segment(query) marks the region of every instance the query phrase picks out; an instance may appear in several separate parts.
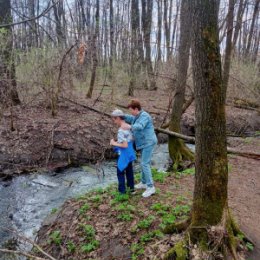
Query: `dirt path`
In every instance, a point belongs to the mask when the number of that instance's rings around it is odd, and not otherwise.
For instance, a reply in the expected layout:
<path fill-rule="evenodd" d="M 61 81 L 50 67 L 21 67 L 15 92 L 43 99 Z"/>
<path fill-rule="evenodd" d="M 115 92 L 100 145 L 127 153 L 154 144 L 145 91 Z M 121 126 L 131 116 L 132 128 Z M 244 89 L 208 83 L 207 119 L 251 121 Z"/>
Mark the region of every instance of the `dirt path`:
<path fill-rule="evenodd" d="M 256 160 L 239 157 L 234 157 L 229 160 L 231 165 L 231 169 L 229 183 L 229 199 L 230 205 L 241 226 L 242 229 L 255 244 L 255 250 L 250 258 L 252 260 L 260 260 L 260 162 Z"/>

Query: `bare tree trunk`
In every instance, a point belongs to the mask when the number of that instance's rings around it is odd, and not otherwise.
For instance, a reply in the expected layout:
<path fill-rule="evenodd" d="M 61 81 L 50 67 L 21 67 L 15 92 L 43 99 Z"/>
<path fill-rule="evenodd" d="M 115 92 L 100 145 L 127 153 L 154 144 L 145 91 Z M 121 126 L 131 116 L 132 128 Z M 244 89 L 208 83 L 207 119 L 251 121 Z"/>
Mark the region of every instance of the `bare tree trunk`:
<path fill-rule="evenodd" d="M 164 29 L 165 33 L 166 49 L 166 53 L 167 61 L 169 61 L 170 57 L 170 27 L 168 21 L 168 10 L 169 6 L 168 4 L 168 0 L 164 0 Z"/>
<path fill-rule="evenodd" d="M 146 52 L 145 59 L 145 65 L 150 85 L 149 88 L 151 90 L 155 90 L 157 89 L 156 84 L 156 79 L 155 79 L 153 67 L 151 57 L 151 31 L 152 19 L 153 5 L 153 1 L 143 0 L 142 1 L 142 23 L 144 38 L 144 43 Z"/>
<path fill-rule="evenodd" d="M 173 55 L 174 49 L 174 42 L 176 38 L 177 23 L 178 19 L 179 9 L 180 5 L 179 1 L 176 1 L 176 13 L 174 22 L 172 36 L 171 51 L 171 56 Z"/>
<path fill-rule="evenodd" d="M 180 38 L 178 59 L 178 63 L 177 82 L 174 94 L 171 117 L 170 119 L 169 130 L 180 133 L 180 124 L 182 112 L 182 108 L 184 103 L 185 97 L 185 89 L 187 77 L 188 68 L 189 64 L 189 57 L 191 42 L 191 25 L 190 7 L 189 0 L 182 0 L 181 6 L 180 23 Z M 189 150 L 181 139 L 170 136 L 168 141 L 169 147 L 169 153 L 172 160 L 174 164 L 174 168 L 177 168 L 181 164 L 183 160 L 193 160 L 193 153 Z"/>
<path fill-rule="evenodd" d="M 35 35 L 37 34 L 36 28 L 36 24 L 35 20 L 31 20 L 33 21 L 29 22 L 29 32 L 28 47 L 30 48 L 36 45 L 35 43 L 36 43 L 35 39 L 36 39 Z M 28 0 L 27 4 L 29 13 L 29 17 L 31 18 L 35 17 L 35 0 Z"/>
<path fill-rule="evenodd" d="M 54 0 L 52 0 L 54 5 L 53 6 L 55 20 L 56 28 L 56 33 L 59 47 L 60 46 L 64 46 L 66 42 L 66 38 L 64 30 L 64 24 L 62 21 L 64 14 L 64 4 L 63 0 L 60 0 L 56 5 Z"/>
<path fill-rule="evenodd" d="M 91 77 L 90 86 L 86 96 L 86 97 L 91 99 L 94 88 L 96 77 L 96 70 L 98 65 L 97 48 L 97 40 L 99 33 L 99 19 L 100 21 L 99 12 L 100 7 L 99 4 L 99 0 L 96 0 L 96 6 L 95 23 L 95 30 L 93 38 L 93 50 L 92 56 L 93 64 Z"/>
<path fill-rule="evenodd" d="M 114 34 L 114 15 L 113 0 L 110 0 L 110 73 L 112 76 L 113 64 L 115 52 Z"/>
<path fill-rule="evenodd" d="M 15 68 L 13 48 L 12 28 L 7 26 L 2 33 L 2 37 L 4 37 L 4 43 L 1 43 L 0 52 L 0 95 L 1 103 L 7 105 L 14 104 L 12 105 L 21 104 L 18 96 L 16 80 L 15 75 L 16 73 Z M 0 24 L 7 24 L 12 23 L 11 6 L 11 0 L 0 0 Z"/>
<path fill-rule="evenodd" d="M 138 60 L 137 62 L 138 55 L 137 57 L 138 39 L 138 30 L 139 18 L 136 14 L 140 11 L 137 10 L 139 9 L 138 4 L 139 1 L 137 0 L 131 0 L 131 46 L 130 75 L 130 81 L 129 85 L 128 94 L 129 96 L 133 96 L 134 94 L 134 90 L 136 86 L 137 68 Z"/>
<path fill-rule="evenodd" d="M 228 9 L 227 22 L 226 29 L 227 27 L 226 44 L 225 55 L 224 59 L 223 74 L 223 85 L 225 92 L 225 94 L 228 86 L 228 85 L 230 69 L 231 64 L 232 48 L 232 44 L 233 28 L 234 16 L 234 12 L 235 0 L 229 0 L 229 5 Z"/>
<path fill-rule="evenodd" d="M 236 19 L 236 23 L 234 31 L 233 41 L 232 45 L 233 43 L 233 49 L 234 49 L 237 43 L 238 38 L 240 30 L 241 30 L 242 24 L 243 15 L 245 10 L 246 4 L 246 0 L 240 0 L 238 9 Z"/>
<path fill-rule="evenodd" d="M 157 42 L 157 62 L 160 63 L 162 58 L 161 45 L 162 29 L 162 0 L 158 0 L 157 2 L 158 16 L 157 27 L 158 25 Z"/>
<path fill-rule="evenodd" d="M 260 31 L 259 29 L 257 36 L 255 38 L 255 43 L 253 49 L 252 62 L 255 63 L 256 63 L 258 55 L 260 42 Z"/>
<path fill-rule="evenodd" d="M 259 10 L 259 8 L 260 0 L 255 0 L 254 10 L 252 20 L 249 34 L 246 48 L 245 55 L 245 56 L 249 55 L 252 41 L 253 33 L 255 25 L 256 20 L 258 16 Z"/>

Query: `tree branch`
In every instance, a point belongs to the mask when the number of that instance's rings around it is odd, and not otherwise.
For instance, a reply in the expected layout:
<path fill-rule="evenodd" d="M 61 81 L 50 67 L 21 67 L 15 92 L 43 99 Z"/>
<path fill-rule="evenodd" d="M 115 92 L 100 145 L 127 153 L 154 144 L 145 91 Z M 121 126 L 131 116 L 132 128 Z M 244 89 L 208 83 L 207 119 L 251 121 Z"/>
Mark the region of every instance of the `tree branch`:
<path fill-rule="evenodd" d="M 51 1 L 49 1 L 49 2 L 46 9 L 40 14 L 38 16 L 27 19 L 17 22 L 6 24 L 0 24 L 0 28 L 4 28 L 13 26 L 28 22 L 35 20 L 37 20 L 49 12 L 60 0 L 57 0 L 54 4 L 50 6 Z"/>

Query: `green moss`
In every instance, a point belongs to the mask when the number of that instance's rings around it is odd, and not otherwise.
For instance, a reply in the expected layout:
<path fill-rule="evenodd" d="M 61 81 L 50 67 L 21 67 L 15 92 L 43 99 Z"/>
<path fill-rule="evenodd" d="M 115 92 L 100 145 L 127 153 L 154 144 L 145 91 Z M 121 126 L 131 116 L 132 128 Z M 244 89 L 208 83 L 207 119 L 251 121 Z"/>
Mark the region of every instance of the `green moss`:
<path fill-rule="evenodd" d="M 174 247 L 168 251 L 164 258 L 164 260 L 173 260 L 171 259 L 180 260 L 187 260 L 188 258 L 188 250 L 186 244 L 186 240 L 182 240 L 177 243 L 176 243 Z"/>
<path fill-rule="evenodd" d="M 185 161 L 193 161 L 194 159 L 194 155 L 192 152 L 185 144 L 181 139 L 173 137 L 169 137 L 168 145 L 169 147 L 169 153 L 171 158 L 173 162 L 173 169 L 176 170 L 177 170 L 184 160 Z"/>

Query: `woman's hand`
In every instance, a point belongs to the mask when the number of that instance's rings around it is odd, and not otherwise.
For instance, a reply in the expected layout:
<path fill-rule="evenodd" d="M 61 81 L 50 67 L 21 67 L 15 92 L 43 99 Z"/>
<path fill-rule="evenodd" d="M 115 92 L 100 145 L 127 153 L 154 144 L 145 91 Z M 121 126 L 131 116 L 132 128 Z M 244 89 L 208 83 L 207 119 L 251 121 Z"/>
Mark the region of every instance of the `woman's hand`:
<path fill-rule="evenodd" d="M 114 139 L 111 139 L 110 141 L 110 145 L 115 146 L 116 142 Z"/>
<path fill-rule="evenodd" d="M 125 130 L 130 130 L 131 129 L 131 125 L 129 124 L 124 122 L 121 126 L 122 129 Z"/>

